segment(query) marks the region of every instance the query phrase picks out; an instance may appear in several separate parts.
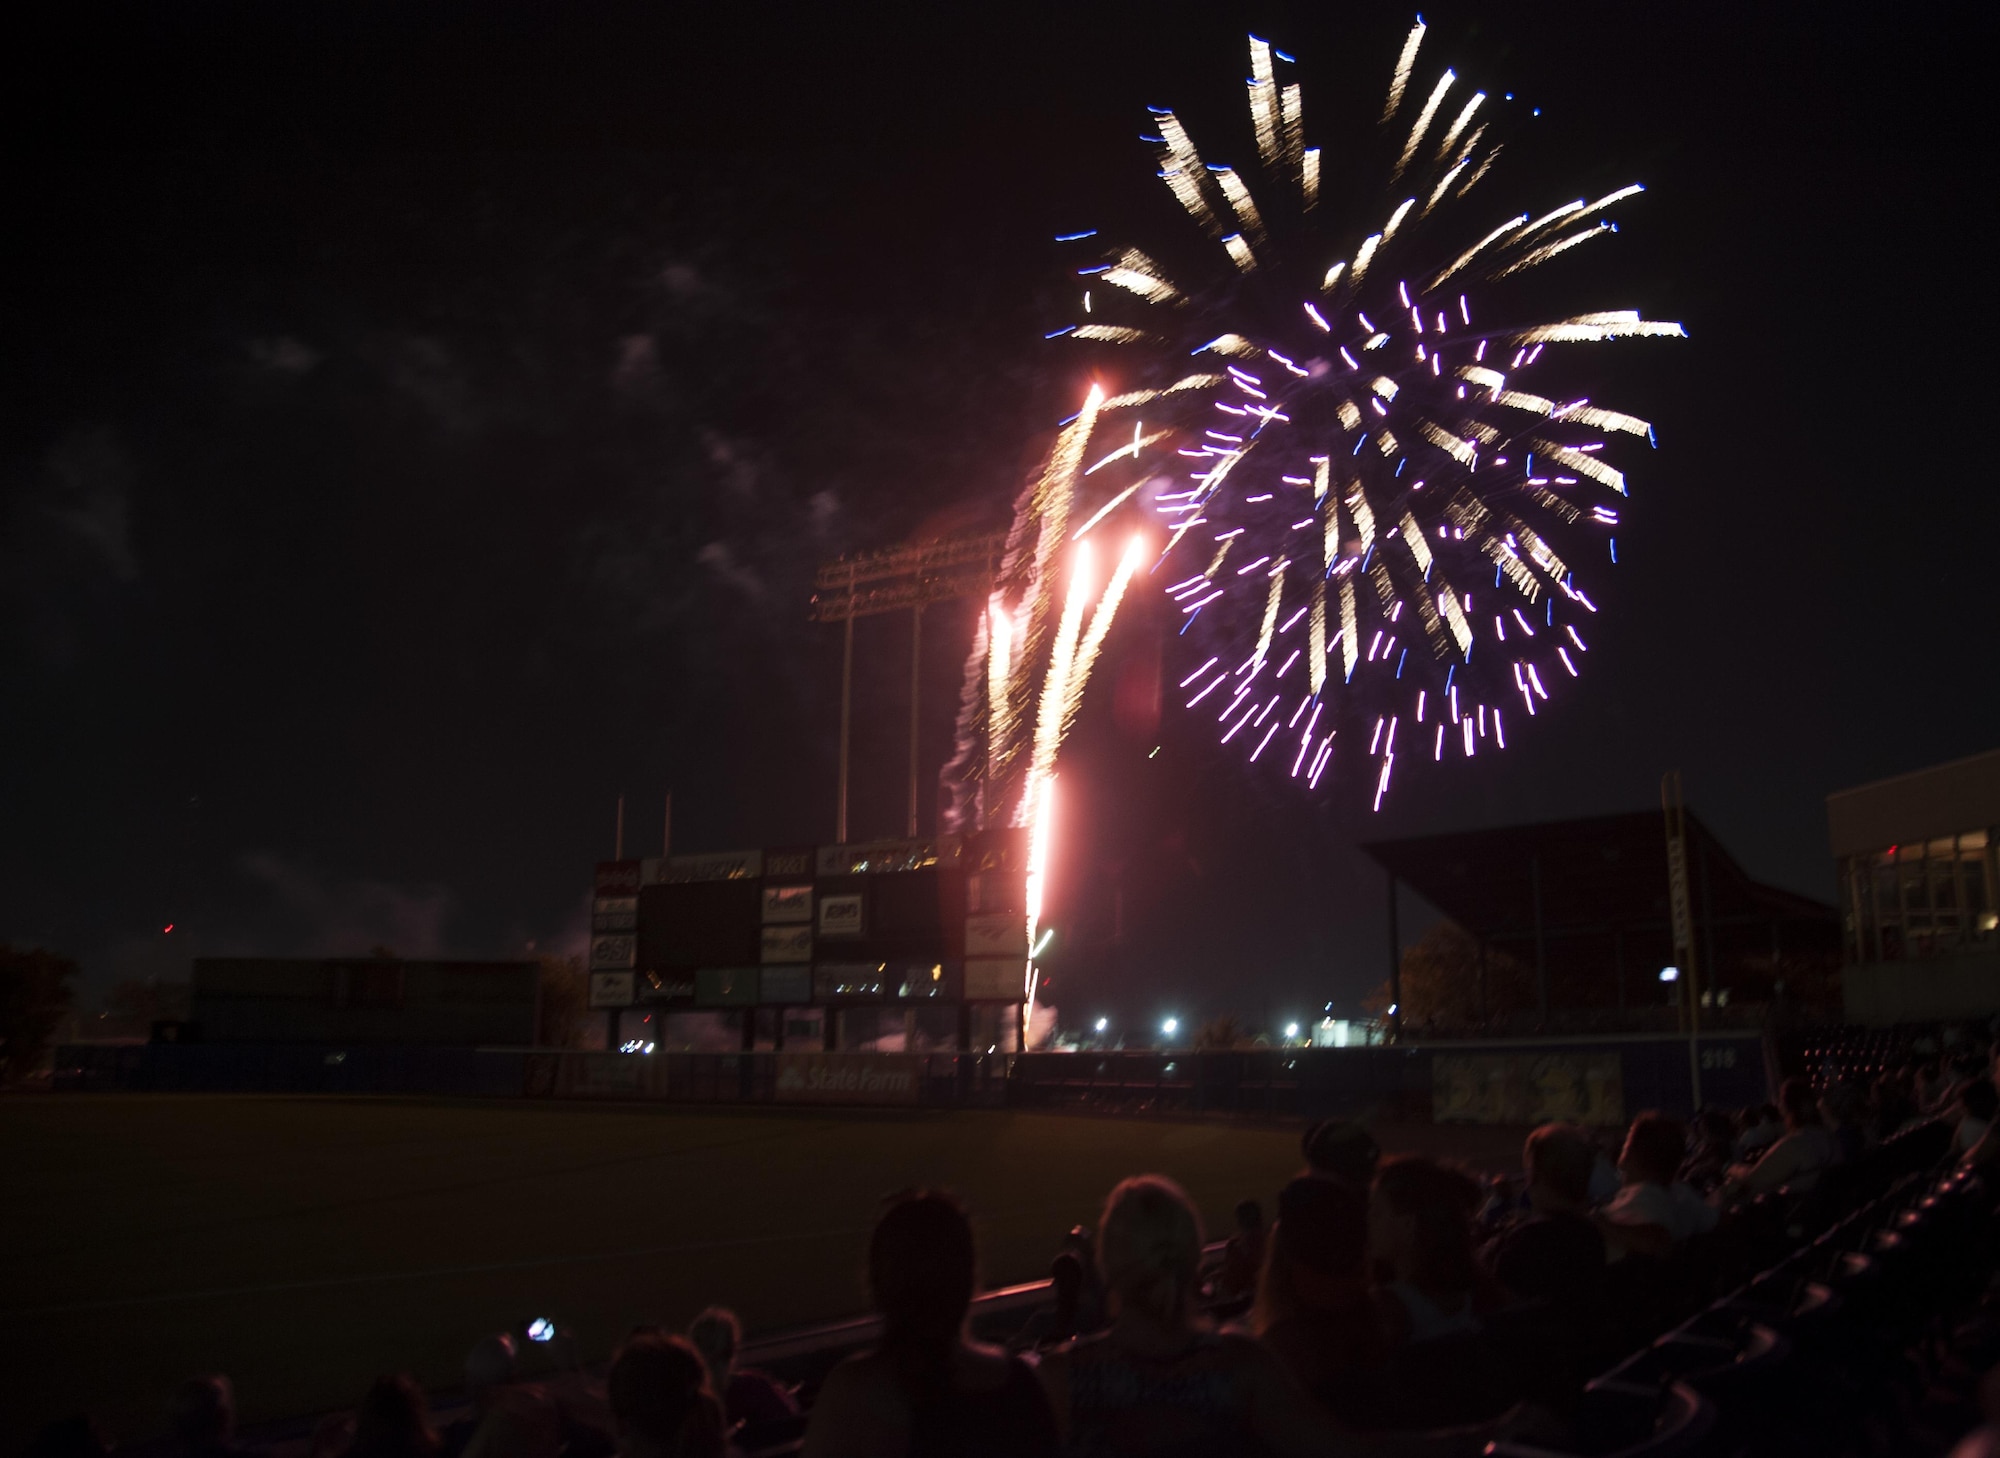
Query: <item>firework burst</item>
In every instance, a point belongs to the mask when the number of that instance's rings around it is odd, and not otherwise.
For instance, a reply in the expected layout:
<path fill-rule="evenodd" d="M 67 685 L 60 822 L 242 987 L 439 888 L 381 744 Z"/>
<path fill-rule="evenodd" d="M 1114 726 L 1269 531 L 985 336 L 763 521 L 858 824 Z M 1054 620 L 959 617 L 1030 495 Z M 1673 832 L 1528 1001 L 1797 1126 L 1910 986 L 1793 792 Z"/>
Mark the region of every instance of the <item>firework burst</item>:
<path fill-rule="evenodd" d="M 1164 530 L 1161 575 L 1199 666 L 1181 682 L 1188 711 L 1211 715 L 1221 741 L 1316 788 L 1336 756 L 1370 778 L 1378 809 L 1398 762 L 1491 753 L 1583 668 L 1594 605 L 1576 563 L 1616 558 L 1615 530 L 1628 483 L 1608 448 L 1619 434 L 1653 440 L 1649 423 L 1580 398 L 1537 392 L 1537 367 L 1548 346 L 1684 333 L 1618 309 L 1522 323 L 1487 316 L 1485 301 L 1505 281 L 1617 230 L 1611 214 L 1641 187 L 1497 218 L 1481 187 L 1500 152 L 1492 100 L 1448 71 L 1423 79 L 1421 20 L 1399 53 L 1383 111 L 1376 203 L 1342 208 L 1323 195 L 1322 150 L 1308 146 L 1302 87 L 1285 79 L 1293 58 L 1252 37 L 1248 96 L 1257 162 L 1243 168 L 1206 162 L 1175 112 L 1152 111 L 1160 177 L 1207 241 L 1202 277 L 1178 276 L 1139 248 L 1119 247 L 1078 268 L 1081 321 L 1058 336 L 1117 349 L 1112 365 L 1137 385 L 1097 406 L 1094 427 L 1113 431 L 1132 412 L 1167 430 L 1134 429 L 1131 459 L 1160 440 L 1180 469 L 1164 489 L 1141 480 L 1107 498 L 1078 534 L 1117 511 L 1155 513 Z M 1093 248 L 1094 233 L 1058 241 Z"/>

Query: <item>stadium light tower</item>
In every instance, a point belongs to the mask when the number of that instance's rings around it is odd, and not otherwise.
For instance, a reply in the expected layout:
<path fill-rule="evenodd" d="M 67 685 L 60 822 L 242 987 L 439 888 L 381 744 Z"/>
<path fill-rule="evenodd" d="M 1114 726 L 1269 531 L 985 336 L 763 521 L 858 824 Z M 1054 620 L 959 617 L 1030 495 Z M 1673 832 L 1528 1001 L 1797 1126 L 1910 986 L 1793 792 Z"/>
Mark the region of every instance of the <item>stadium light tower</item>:
<path fill-rule="evenodd" d="M 917 836 L 921 614 L 927 604 L 968 596 L 982 596 L 989 591 L 994 567 L 1005 547 L 1006 533 L 992 533 L 912 543 L 843 557 L 821 567 L 816 577 L 811 616 L 818 621 L 844 624 L 836 829 L 837 842 L 848 840 L 848 797 L 852 707 L 852 674 L 855 618 L 905 610 L 912 611 L 910 734 L 906 835 Z"/>

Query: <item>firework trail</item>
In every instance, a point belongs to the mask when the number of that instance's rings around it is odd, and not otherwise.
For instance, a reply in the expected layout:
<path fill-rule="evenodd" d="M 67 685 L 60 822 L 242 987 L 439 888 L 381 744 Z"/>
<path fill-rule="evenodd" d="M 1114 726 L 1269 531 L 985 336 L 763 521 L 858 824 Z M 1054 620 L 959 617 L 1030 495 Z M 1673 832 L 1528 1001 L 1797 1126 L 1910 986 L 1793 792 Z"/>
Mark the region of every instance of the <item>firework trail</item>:
<path fill-rule="evenodd" d="M 1096 424 L 1108 434 L 1141 409 L 1159 429 L 1133 432 L 1132 462 L 1151 444 L 1180 468 L 1176 482 L 1110 495 L 1085 528 L 1113 513 L 1146 513 L 1166 527 L 1161 572 L 1200 667 L 1182 682 L 1187 709 L 1212 716 L 1219 738 L 1311 787 L 1322 782 L 1344 731 L 1344 763 L 1365 763 L 1378 809 L 1399 758 L 1469 757 L 1505 748 L 1508 721 L 1533 715 L 1584 664 L 1592 603 L 1573 563 L 1604 552 L 1612 562 L 1625 476 L 1606 459 L 1609 436 L 1653 437 L 1646 421 L 1578 399 L 1538 393 L 1529 385 L 1547 346 L 1684 333 L 1624 309 L 1534 322 L 1495 322 L 1509 302 L 1501 283 L 1617 229 L 1609 211 L 1642 191 L 1639 186 L 1498 219 L 1479 187 L 1499 153 L 1492 100 L 1448 71 L 1423 77 L 1421 19 L 1403 44 L 1384 106 L 1374 201 L 1339 205 L 1323 192 L 1321 149 L 1306 146 L 1302 88 L 1279 73 L 1293 58 L 1252 37 L 1248 94 L 1257 163 L 1244 169 L 1205 162 L 1174 112 L 1152 110 L 1159 174 L 1206 240 L 1198 284 L 1135 248 L 1116 248 L 1079 268 L 1081 322 L 1050 336 L 1117 348 L 1105 364 L 1139 386 L 1099 403 Z M 1074 493 L 1029 503 L 1044 529 L 1067 523 Z M 1026 635 L 1044 631 L 1049 609 L 1039 598 Z M 1096 248 L 1084 232 L 1057 241 Z"/>
<path fill-rule="evenodd" d="M 941 821 L 948 832 L 1007 826 L 1026 830 L 1025 921 L 1029 948 L 1035 948 L 1050 857 L 1058 753 L 1081 705 L 1086 686 L 1129 585 L 1153 554 L 1144 532 L 1131 532 L 1107 577 L 1098 567 L 1098 543 L 1084 538 L 1113 508 L 1138 494 L 1143 478 L 1121 485 L 1118 470 L 1164 436 L 1136 426 L 1132 439 L 1087 467 L 1084 462 L 1104 404 L 1103 392 L 1093 385 L 1080 413 L 1063 427 L 1043 464 L 1016 502 L 1015 517 L 986 609 L 980 618 L 963 680 L 957 754 L 941 775 Z M 1025 1025 L 1033 1022 L 1039 977 L 1032 956 L 1024 962 Z M 1086 492 L 1103 498 L 1075 532 L 1069 524 Z"/>
<path fill-rule="evenodd" d="M 943 772 L 943 828 L 960 832 L 989 827 L 1032 828 L 1063 740 L 1072 726 L 1096 661 L 1130 582 L 1149 560 L 1146 534 L 1127 531 L 1123 551 L 1106 578 L 1099 568 L 1095 541 L 1084 539 L 1114 507 L 1134 498 L 1145 480 L 1122 483 L 1117 468 L 1137 461 L 1140 450 L 1165 438 L 1166 431 L 1147 436 L 1141 423 L 1130 441 L 1090 465 L 1084 464 L 1106 400 L 1093 386 L 1080 413 L 1064 425 L 1043 464 L 1017 498 L 1014 519 L 988 603 L 978 622 L 961 692 L 957 754 Z M 1069 528 L 1080 502 L 1095 500 L 1091 515 L 1073 531 Z"/>

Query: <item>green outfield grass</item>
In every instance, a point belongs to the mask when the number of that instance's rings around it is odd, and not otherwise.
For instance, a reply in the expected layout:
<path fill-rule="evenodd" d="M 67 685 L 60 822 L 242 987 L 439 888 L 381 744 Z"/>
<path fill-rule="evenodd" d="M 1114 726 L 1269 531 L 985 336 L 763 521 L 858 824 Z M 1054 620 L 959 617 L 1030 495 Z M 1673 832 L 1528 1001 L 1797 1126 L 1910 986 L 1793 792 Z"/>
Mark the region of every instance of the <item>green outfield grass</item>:
<path fill-rule="evenodd" d="M 7 1252 L 0 1295 L 1 1451 L 16 1451 L 43 1422 L 83 1408 L 128 1442 L 156 1434 L 171 1385 L 198 1370 L 231 1373 L 246 1423 L 350 1404 L 378 1372 L 408 1370 L 428 1386 L 455 1386 L 462 1353 L 477 1334 L 543 1314 L 574 1327 L 587 1358 L 603 1358 L 623 1332 L 642 1320 L 679 1325 L 712 1300 L 736 1306 L 753 1333 L 861 1309 L 859 1264 L 873 1209 L 883 1193 L 920 1183 L 956 1190 L 976 1214 L 986 1278 L 995 1285 L 1043 1275 L 1061 1230 L 1094 1220 L 1108 1186 L 1124 1174 L 1159 1170 L 1184 1183 L 1218 1232 L 1238 1198 L 1272 1195 L 1298 1164 L 1296 1131 L 997 1112 L 873 1114 L 328 1097 L 56 1095 L 0 1103 L 0 1248 Z M 1519 1145 L 1513 1134 L 1457 1142 L 1456 1153 L 1501 1155 Z"/>

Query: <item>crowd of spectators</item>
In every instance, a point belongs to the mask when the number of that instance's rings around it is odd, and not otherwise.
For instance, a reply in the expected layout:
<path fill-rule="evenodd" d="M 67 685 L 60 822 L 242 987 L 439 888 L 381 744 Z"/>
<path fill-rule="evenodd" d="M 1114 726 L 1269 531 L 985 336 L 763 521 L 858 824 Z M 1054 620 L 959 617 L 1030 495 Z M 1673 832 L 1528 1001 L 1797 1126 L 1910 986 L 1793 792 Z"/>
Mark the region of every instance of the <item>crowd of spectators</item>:
<path fill-rule="evenodd" d="M 2000 1160 L 1995 1057 L 1936 1059 L 1884 1072 L 1870 1082 L 1786 1080 L 1776 1107 L 1701 1111 L 1690 1126 L 1658 1113 L 1639 1113 L 1616 1141 L 1572 1124 L 1544 1123 L 1526 1138 L 1520 1175 L 1483 1180 L 1427 1157 L 1387 1156 L 1359 1124 L 1327 1121 L 1306 1132 L 1303 1170 L 1278 1192 L 1271 1223 L 1260 1201 L 1242 1201 L 1226 1244 L 1210 1257 L 1193 1201 L 1167 1177 L 1141 1174 L 1113 1187 L 1094 1233 L 1080 1226 L 1061 1241 L 1053 1268 L 1054 1310 L 1014 1343 L 976 1341 L 968 1321 L 980 1278 L 973 1219 L 944 1191 L 909 1191 L 886 1202 L 865 1252 L 868 1288 L 881 1323 L 879 1340 L 810 1383 L 804 1410 L 797 1387 L 741 1362 L 741 1327 L 727 1308 L 703 1310 L 683 1334 L 650 1327 L 632 1331 L 599 1381 L 552 1357 L 569 1338 L 544 1325 L 483 1337 L 466 1357 L 463 1415 L 439 1431 L 424 1394 L 407 1376 L 381 1377 L 351 1412 L 325 1421 L 306 1446 L 308 1458 L 716 1458 L 796 1440 L 805 1458 L 983 1455 L 1161 1458 L 1231 1453 L 1476 1452 L 1495 1435 L 1552 1421 L 1534 1405 L 1463 1414 L 1421 1390 L 1423 1421 L 1397 1415 L 1392 1395 L 1410 1372 L 1448 1372 L 1477 1339 L 1534 1315 L 1541 1353 L 1587 1353 L 1645 1287 L 1643 1276 L 1714 1232 L 1731 1208 L 1778 1194 L 1804 1196 L 1876 1145 L 1922 1122 L 1952 1123 L 1951 1160 L 1973 1168 Z M 181 1384 L 167 1413 L 174 1458 L 254 1458 L 237 1441 L 228 1379 L 205 1375 Z M 34 1458 L 99 1458 L 109 1444 L 81 1417 L 44 1432 Z"/>

